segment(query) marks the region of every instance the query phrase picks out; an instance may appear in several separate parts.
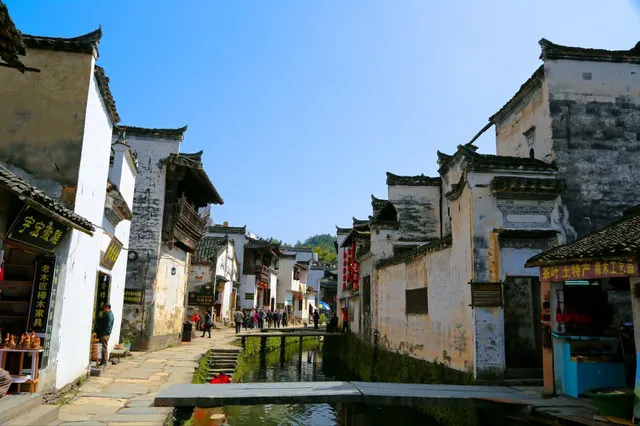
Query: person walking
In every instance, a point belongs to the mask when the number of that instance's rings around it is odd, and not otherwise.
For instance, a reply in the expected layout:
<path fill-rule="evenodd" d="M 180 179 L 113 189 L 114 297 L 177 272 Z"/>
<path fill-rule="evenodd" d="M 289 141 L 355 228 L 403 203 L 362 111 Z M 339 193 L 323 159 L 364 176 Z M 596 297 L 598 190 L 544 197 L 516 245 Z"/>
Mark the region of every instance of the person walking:
<path fill-rule="evenodd" d="M 343 309 L 342 307 L 343 325 L 343 333 L 347 333 L 350 331 L 349 322 L 348 308 L 346 307 L 344 307 Z"/>
<path fill-rule="evenodd" d="M 274 325 L 276 328 L 280 328 L 281 319 L 281 315 L 280 311 L 276 311 L 273 315 L 274 321 Z"/>
<path fill-rule="evenodd" d="M 268 310 L 266 315 L 267 323 L 267 327 L 270 328 L 273 326 L 273 314 L 271 310 Z"/>
<path fill-rule="evenodd" d="M 205 316 L 204 315 L 203 333 L 201 337 L 204 338 L 206 333 L 208 332 L 208 338 L 211 338 L 211 328 L 213 327 L 213 323 L 211 315 L 211 311 L 207 310 Z"/>
<path fill-rule="evenodd" d="M 264 327 L 265 314 L 263 309 L 261 307 L 258 312 L 258 327 L 261 329 L 265 328 Z"/>
<path fill-rule="evenodd" d="M 111 306 L 108 302 L 103 305 L 103 312 L 101 312 L 95 322 L 94 331 L 102 347 L 102 358 L 99 364 L 101 366 L 106 365 L 109 359 L 108 352 L 108 345 L 114 322 L 114 316 L 111 310 Z"/>
<path fill-rule="evenodd" d="M 282 315 L 282 327 L 287 327 L 288 321 L 288 314 L 286 310 L 283 310 Z"/>
<path fill-rule="evenodd" d="M 12 383 L 12 378 L 9 372 L 1 368 L 0 369 L 0 398 L 4 397 L 7 393 Z"/>
<path fill-rule="evenodd" d="M 244 319 L 244 315 L 242 311 L 238 308 L 236 308 L 236 311 L 234 315 L 235 324 L 235 328 L 236 334 L 240 333 L 242 324 L 243 324 Z M 246 328 L 246 323 L 245 325 L 245 330 Z"/>
<path fill-rule="evenodd" d="M 252 309 L 250 313 L 249 329 L 250 327 L 251 329 L 255 328 L 255 324 L 254 326 L 255 321 L 256 313 L 255 309 Z"/>
<path fill-rule="evenodd" d="M 253 313 L 253 328 L 258 328 L 259 316 L 257 311 L 252 311 Z"/>
<path fill-rule="evenodd" d="M 318 329 L 318 326 L 320 317 L 319 313 L 317 309 L 315 309 L 313 313 L 313 317 L 314 329 Z"/>

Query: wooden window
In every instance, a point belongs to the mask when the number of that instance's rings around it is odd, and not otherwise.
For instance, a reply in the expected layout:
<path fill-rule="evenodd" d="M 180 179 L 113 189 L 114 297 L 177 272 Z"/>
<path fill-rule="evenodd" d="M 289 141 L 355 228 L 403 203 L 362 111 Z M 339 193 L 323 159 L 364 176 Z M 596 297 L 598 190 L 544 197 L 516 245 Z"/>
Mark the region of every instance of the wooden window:
<path fill-rule="evenodd" d="M 427 286 L 422 288 L 405 290 L 405 297 L 406 301 L 405 310 L 406 314 L 428 314 L 428 290 Z"/>
<path fill-rule="evenodd" d="M 471 282 L 471 288 L 472 302 L 471 306 L 476 307 L 498 307 L 503 306 L 502 283 Z"/>

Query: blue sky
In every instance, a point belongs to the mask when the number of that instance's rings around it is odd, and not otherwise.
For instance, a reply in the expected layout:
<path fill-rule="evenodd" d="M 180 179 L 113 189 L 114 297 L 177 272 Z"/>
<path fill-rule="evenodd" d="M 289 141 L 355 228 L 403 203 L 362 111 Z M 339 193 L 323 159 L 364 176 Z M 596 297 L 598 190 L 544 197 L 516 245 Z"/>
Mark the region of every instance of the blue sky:
<path fill-rule="evenodd" d="M 59 0 L 4 0 L 21 31 L 41 35 L 73 37 L 103 26 L 99 63 L 107 71 L 123 124 L 150 127 L 176 127 L 189 124 L 182 150 L 187 153 L 204 149 L 204 166 L 226 203 L 211 210 L 214 221 L 247 226 L 251 232 L 293 242 L 317 233 L 335 232 L 334 225 L 349 226 L 352 215 L 363 219 L 370 213 L 370 193 L 386 199 L 385 173 L 437 175 L 436 150 L 450 152 L 473 137 L 539 65 L 540 37 L 562 44 L 615 49 L 630 49 L 640 38 L 639 3 L 628 0 L 449 1 L 407 0 L 249 0 L 129 1 Z M 478 143 L 482 152 L 494 152 L 493 130 L 488 131 Z"/>

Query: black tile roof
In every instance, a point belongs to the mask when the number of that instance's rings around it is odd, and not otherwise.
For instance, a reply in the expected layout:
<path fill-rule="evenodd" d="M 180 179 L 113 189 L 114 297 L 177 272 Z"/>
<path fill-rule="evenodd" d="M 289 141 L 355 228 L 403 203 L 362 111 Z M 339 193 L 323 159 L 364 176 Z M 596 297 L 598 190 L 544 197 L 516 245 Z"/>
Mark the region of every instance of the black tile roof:
<path fill-rule="evenodd" d="M 197 191 L 207 203 L 219 204 L 222 205 L 224 202 L 217 190 L 210 180 L 203 167 L 201 160 L 203 150 L 196 153 L 186 154 L 187 153 L 172 154 L 166 159 L 166 163 L 189 168 L 192 172 L 201 186 L 201 191 Z"/>
<path fill-rule="evenodd" d="M 619 62 L 640 63 L 640 41 L 632 48 L 628 50 L 611 50 L 587 48 L 565 46 L 553 43 L 548 40 L 543 38 L 539 42 L 542 49 L 540 59 L 545 60 L 567 59 L 572 60 L 598 61 L 609 62 Z"/>
<path fill-rule="evenodd" d="M 415 176 L 402 176 L 387 172 L 386 185 L 399 186 L 439 186 L 441 182 L 441 177 L 428 177 L 422 174 Z"/>
<path fill-rule="evenodd" d="M 80 216 L 67 208 L 24 180 L 19 177 L 2 165 L 0 165 L 0 184 L 17 196 L 27 198 L 29 204 L 35 203 L 34 208 L 39 207 L 43 210 L 52 214 L 55 219 L 62 218 L 66 224 L 86 233 L 91 234 L 95 231 L 94 225 L 88 220 Z"/>
<path fill-rule="evenodd" d="M 242 235 L 246 234 L 246 225 L 242 227 L 233 227 L 221 225 L 214 225 L 208 227 L 208 232 L 212 233 L 227 234 L 242 234 Z"/>
<path fill-rule="evenodd" d="M 198 243 L 192 257 L 192 263 L 199 264 L 205 264 L 213 261 L 215 264 L 215 259 L 228 243 L 228 239 L 223 237 L 203 237 Z"/>
<path fill-rule="evenodd" d="M 336 233 L 339 234 L 346 234 L 350 232 L 352 228 L 343 228 L 336 226 Z"/>
<path fill-rule="evenodd" d="M 565 186 L 564 181 L 560 179 L 528 178 L 519 177 L 497 176 L 492 179 L 491 184 L 491 188 L 494 193 L 517 193 L 521 194 L 525 193 L 532 194 L 559 194 L 564 190 Z"/>
<path fill-rule="evenodd" d="M 123 125 L 114 126 L 114 134 L 116 130 L 120 131 L 125 130 L 127 135 L 136 136 L 148 136 L 165 139 L 176 140 L 183 140 L 184 134 L 187 130 L 187 125 L 179 128 L 146 128 Z"/>
<path fill-rule="evenodd" d="M 373 211 L 373 216 L 375 216 L 388 202 L 388 200 L 380 199 L 376 198 L 372 193 L 371 195 L 371 203 Z"/>
<path fill-rule="evenodd" d="M 115 207 L 118 208 L 122 215 L 125 219 L 130 220 L 134 217 L 131 210 L 118 188 L 115 184 L 108 180 L 106 187 L 106 191 L 107 195 L 112 197 L 114 201 Z"/>
<path fill-rule="evenodd" d="M 356 226 L 365 225 L 369 223 L 369 219 L 365 220 L 358 219 L 354 217 L 352 217 L 353 225 Z"/>
<path fill-rule="evenodd" d="M 84 53 L 93 54 L 94 50 L 97 52 L 98 46 L 102 36 L 102 31 L 100 26 L 99 28 L 89 33 L 76 37 L 71 38 L 49 37 L 24 34 L 23 39 L 27 48 L 41 49 L 79 53 Z"/>
<path fill-rule="evenodd" d="M 469 159 L 468 168 L 474 170 L 512 169 L 513 170 L 520 169 L 534 171 L 556 171 L 557 167 L 553 164 L 548 163 L 534 158 L 525 157 L 503 156 L 488 154 L 480 154 L 466 146 L 460 145 L 458 150 Z"/>
<path fill-rule="evenodd" d="M 16 27 L 14 23 L 10 17 L 8 9 L 2 0 L 0 0 L 0 58 L 6 62 L 10 66 L 18 69 L 23 73 L 25 70 L 25 66 L 19 58 L 19 56 L 25 56 L 26 51 L 21 32 Z"/>
<path fill-rule="evenodd" d="M 400 253 L 399 254 L 387 259 L 383 259 L 377 262 L 377 267 L 380 268 L 408 262 L 418 257 L 428 253 L 429 253 L 443 250 L 452 246 L 452 236 L 450 234 L 442 238 L 417 247 L 411 250 Z"/>
<path fill-rule="evenodd" d="M 495 124 L 504 113 L 514 106 L 533 89 L 536 88 L 544 76 L 544 67 L 542 64 L 532 75 L 529 79 L 524 82 L 512 98 L 507 101 L 496 113 L 489 117 L 489 121 Z"/>
<path fill-rule="evenodd" d="M 106 76 L 103 68 L 96 65 L 94 72 L 98 86 L 100 92 L 106 107 L 108 111 L 113 125 L 117 124 L 120 120 L 120 117 L 117 111 L 115 101 L 111 91 L 110 92 L 109 83 L 110 79 Z"/>
<path fill-rule="evenodd" d="M 640 251 L 640 208 L 633 208 L 625 216 L 612 224 L 576 240 L 531 257 L 526 263 L 526 267 L 531 267 L 557 263 L 568 263 L 572 261 L 583 261 L 593 259 L 626 257 L 631 256 Z"/>

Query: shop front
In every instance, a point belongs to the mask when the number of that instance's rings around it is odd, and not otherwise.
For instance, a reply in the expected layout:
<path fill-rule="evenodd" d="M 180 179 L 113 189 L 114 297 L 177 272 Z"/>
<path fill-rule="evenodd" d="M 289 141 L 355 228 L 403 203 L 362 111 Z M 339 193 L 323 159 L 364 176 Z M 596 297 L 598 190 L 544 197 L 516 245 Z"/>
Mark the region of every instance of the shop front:
<path fill-rule="evenodd" d="M 640 247 L 639 233 L 634 231 L 634 226 L 640 229 L 640 216 L 631 216 L 573 242 L 536 255 L 527 261 L 526 267 L 538 267 L 541 286 L 541 313 L 544 391 L 548 395 L 564 395 L 574 397 L 588 396 L 605 390 L 623 394 L 633 389 L 636 378 L 637 351 L 634 336 L 634 311 L 637 297 L 632 290 L 634 282 L 640 274 L 634 247 Z"/>
<path fill-rule="evenodd" d="M 41 372 L 49 366 L 53 351 L 52 338 L 61 266 L 66 259 L 64 255 L 66 240 L 73 227 L 89 234 L 94 230 L 92 225 L 24 182 L 0 166 L 0 333 L 2 337 L 0 344 L 0 366 L 11 373 L 17 390 L 26 390 L 32 392 L 37 390 Z"/>

